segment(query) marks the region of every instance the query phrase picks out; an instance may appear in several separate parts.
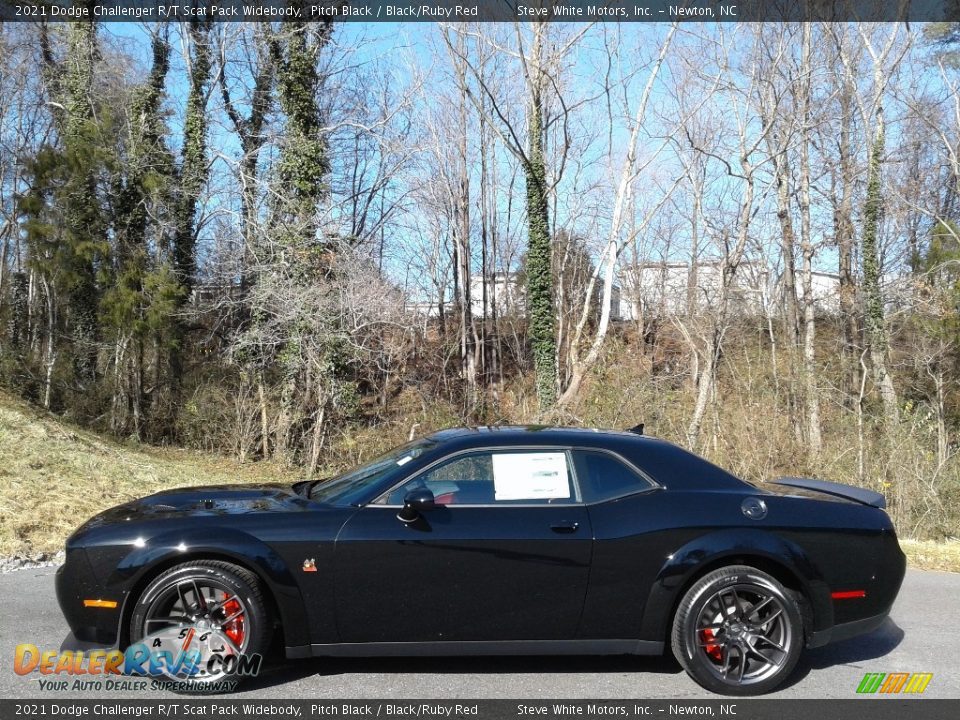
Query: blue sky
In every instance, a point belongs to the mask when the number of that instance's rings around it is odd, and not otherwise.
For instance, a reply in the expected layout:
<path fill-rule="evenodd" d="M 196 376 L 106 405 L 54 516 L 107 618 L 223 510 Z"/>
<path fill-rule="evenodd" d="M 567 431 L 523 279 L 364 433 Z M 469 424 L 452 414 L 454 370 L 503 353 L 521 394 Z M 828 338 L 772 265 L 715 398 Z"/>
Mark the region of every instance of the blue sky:
<path fill-rule="evenodd" d="M 376 64 L 392 68 L 400 76 L 409 63 L 425 73 L 424 102 L 430 103 L 432 94 L 441 92 L 448 81 L 447 67 L 435 67 L 434 49 L 440 46 L 435 25 L 424 23 L 342 23 L 336 30 L 335 43 L 351 50 L 350 61 L 354 70 Z M 618 153 L 628 137 L 623 122 L 617 122 L 608 132 L 604 127 L 574 160 L 584 168 L 578 176 L 568 167 L 568 175 L 558 189 L 555 220 L 560 225 L 592 237 L 597 248 L 605 236 L 604 218 L 609 209 L 596 206 L 604 201 L 597 184 L 609 183 L 618 170 Z M 572 55 L 569 75 L 576 86 L 569 97 L 587 94 L 610 59 L 614 73 L 631 73 L 641 56 L 665 31 L 664 24 L 598 26 Z M 675 92 L 688 82 L 676 66 L 665 67 L 655 88 L 645 129 L 649 134 L 641 138 L 640 156 L 660 146 L 655 136 L 668 122 L 669 118 L 656 116 L 660 107 L 669 107 Z M 186 82 L 178 26 L 172 28 L 174 49 L 168 82 L 171 110 L 171 143 L 176 151 L 180 141 L 180 117 L 186 90 Z M 101 28 L 146 68 L 149 61 L 149 40 L 147 30 L 139 24 L 105 23 Z M 665 155 L 638 183 L 637 193 L 641 201 L 657 195 L 653 183 L 669 184 L 668 177 L 679 169 L 675 158 Z M 239 154 L 238 142 L 221 117 L 213 126 L 210 145 L 228 154 Z M 754 229 L 759 241 L 773 243 L 778 230 L 766 196 L 767 207 L 755 220 Z M 621 100 L 625 107 L 634 107 L 646 76 L 641 72 L 625 90 L 614 86 L 614 100 Z M 713 172 L 717 196 L 730 193 L 724 206 L 735 207 L 736 182 L 722 179 L 715 165 Z M 392 228 L 399 242 L 414 242 L 416 217 L 410 216 Z M 836 268 L 836 253 L 830 246 L 819 248 L 815 265 L 828 271 Z M 605 50 L 603 34 L 622 33 L 620 52 L 610 58 Z M 680 226 L 672 244 L 671 259 L 685 257 L 684 227 Z M 706 26 L 689 26 L 678 34 L 677 46 L 693 41 L 691 33 L 702 31 Z M 818 234 L 828 233 L 830 218 L 825 216 L 816 221 Z M 604 121 L 603 108 L 596 109 L 601 115 L 585 116 L 585 123 Z M 890 146 L 896 145 L 898 130 L 895 121 L 891 123 Z M 221 162 L 215 165 L 217 173 L 229 173 L 229 167 Z M 721 104 L 716 111 L 723 122 L 730 122 Z M 596 129 L 584 125 L 577 130 L 585 137 Z M 518 205 L 522 202 L 522 183 L 513 202 Z M 522 223 L 516 222 L 511 232 L 522 234 Z M 404 274 L 409 268 L 393 267 L 394 275 Z M 212 106 L 220 105 L 217 92 Z M 402 179 L 409 185 L 416 177 Z"/>

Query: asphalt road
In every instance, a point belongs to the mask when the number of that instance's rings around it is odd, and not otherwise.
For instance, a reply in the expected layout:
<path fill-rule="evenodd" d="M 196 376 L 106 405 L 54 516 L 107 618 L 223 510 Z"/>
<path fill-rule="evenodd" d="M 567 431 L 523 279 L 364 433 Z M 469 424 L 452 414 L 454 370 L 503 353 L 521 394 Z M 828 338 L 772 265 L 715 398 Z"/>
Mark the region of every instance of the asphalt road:
<path fill-rule="evenodd" d="M 280 663 L 238 688 L 238 699 L 342 698 L 421 699 L 527 698 L 674 698 L 701 699 L 716 698 L 691 681 L 671 657 L 516 657 L 511 658 L 367 659 L 322 659 Z M 851 698 L 865 672 L 934 672 L 924 697 L 960 698 L 960 574 L 908 571 L 900 596 L 886 624 L 870 635 L 806 652 L 786 687 L 771 697 Z M 37 674 L 20 677 L 13 672 L 13 650 L 18 643 L 30 643 L 47 650 L 75 644 L 56 604 L 53 588 L 54 567 L 20 570 L 0 575 L 0 698 L 136 698 L 135 692 L 41 692 Z"/>

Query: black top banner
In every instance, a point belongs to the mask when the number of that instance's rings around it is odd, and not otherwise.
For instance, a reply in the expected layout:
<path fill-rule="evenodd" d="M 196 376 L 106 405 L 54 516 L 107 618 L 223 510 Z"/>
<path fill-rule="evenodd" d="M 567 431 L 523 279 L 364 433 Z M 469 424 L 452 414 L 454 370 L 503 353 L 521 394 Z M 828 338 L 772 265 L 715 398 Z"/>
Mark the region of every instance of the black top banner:
<path fill-rule="evenodd" d="M 148 21 L 153 22 L 204 20 L 215 22 L 270 21 L 405 22 L 498 22 L 542 20 L 576 22 L 809 22 L 814 21 L 923 22 L 960 21 L 960 0 L 425 0 L 0 0 L 0 22 L 60 22 L 81 21 L 114 22 Z"/>

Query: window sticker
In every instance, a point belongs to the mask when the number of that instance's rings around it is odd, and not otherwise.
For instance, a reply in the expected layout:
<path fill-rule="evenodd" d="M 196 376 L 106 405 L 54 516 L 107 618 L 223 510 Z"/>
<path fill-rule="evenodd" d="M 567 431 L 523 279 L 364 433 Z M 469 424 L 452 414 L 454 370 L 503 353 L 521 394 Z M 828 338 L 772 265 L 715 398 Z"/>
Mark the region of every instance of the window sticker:
<path fill-rule="evenodd" d="M 570 487 L 568 479 L 566 456 L 564 452 L 548 453 L 547 452 L 527 453 L 493 454 L 492 459 L 495 489 L 495 499 L 499 501 L 537 499 L 561 499 L 570 497 Z"/>

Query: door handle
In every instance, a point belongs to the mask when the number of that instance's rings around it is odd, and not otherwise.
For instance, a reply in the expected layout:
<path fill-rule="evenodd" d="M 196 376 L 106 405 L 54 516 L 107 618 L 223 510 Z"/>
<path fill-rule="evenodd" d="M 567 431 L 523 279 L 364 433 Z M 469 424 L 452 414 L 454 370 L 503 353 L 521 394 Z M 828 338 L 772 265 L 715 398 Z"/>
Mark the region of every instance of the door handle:
<path fill-rule="evenodd" d="M 560 522 L 562 523 L 552 524 L 551 528 L 555 533 L 566 534 L 574 533 L 579 527 L 579 522 Z"/>

